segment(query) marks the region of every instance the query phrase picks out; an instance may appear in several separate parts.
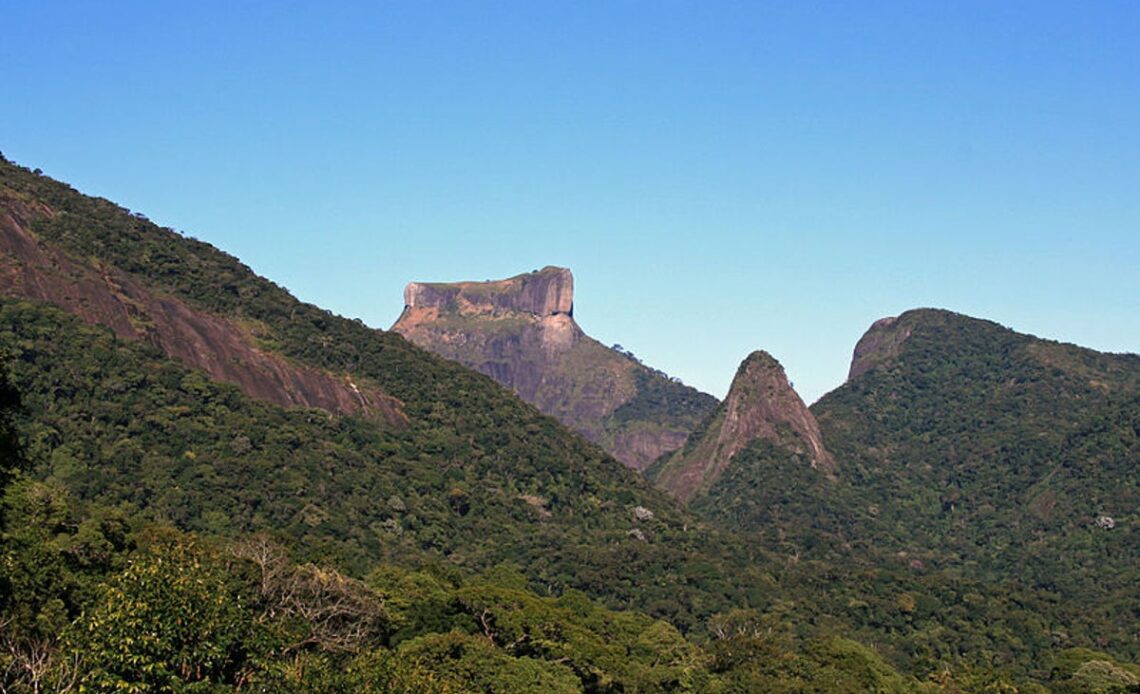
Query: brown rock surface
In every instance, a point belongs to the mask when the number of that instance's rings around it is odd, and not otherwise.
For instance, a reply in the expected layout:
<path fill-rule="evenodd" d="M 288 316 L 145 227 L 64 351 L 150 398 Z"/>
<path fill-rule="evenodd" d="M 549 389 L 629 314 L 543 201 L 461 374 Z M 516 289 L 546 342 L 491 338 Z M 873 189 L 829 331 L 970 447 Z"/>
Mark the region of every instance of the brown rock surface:
<path fill-rule="evenodd" d="M 374 415 L 395 426 L 407 423 L 400 402 L 375 387 L 357 386 L 348 375 L 338 376 L 293 363 L 281 356 L 259 349 L 249 329 L 227 318 L 197 310 L 177 299 L 152 292 L 116 268 L 82 261 L 40 242 L 31 229 L 33 220 L 41 216 L 54 216 L 54 212 L 42 204 L 26 202 L 0 189 L 0 295 L 48 302 L 80 317 L 84 321 L 109 327 L 119 338 L 147 342 L 186 365 L 206 371 L 212 378 L 239 386 L 247 395 L 286 407 L 311 407 L 339 413 L 362 413 Z"/>
<path fill-rule="evenodd" d="M 411 309 L 454 309 L 463 315 L 494 314 L 509 312 L 527 313 L 542 317 L 558 314 L 573 315 L 573 278 L 570 269 L 548 266 L 542 270 L 499 281 L 445 283 L 409 283 L 404 291 L 405 305 Z"/>
<path fill-rule="evenodd" d="M 793 448 L 806 447 L 805 452 L 812 465 L 831 475 L 835 473 L 837 463 L 824 447 L 817 422 L 802 400 L 792 388 L 781 365 L 766 352 L 758 351 L 751 354 L 740 366 L 728 393 L 706 431 L 694 435 L 694 440 L 663 463 L 655 478 L 657 485 L 684 501 L 688 501 L 696 493 L 711 486 L 731 463 L 734 455 L 754 440 L 765 439 Z"/>
<path fill-rule="evenodd" d="M 573 318 L 573 276 L 568 268 L 549 267 L 500 281 L 444 283 L 409 283 L 405 290 L 405 309 L 392 328 L 417 345 L 491 376 L 545 413 L 602 446 L 631 468 L 644 469 L 662 454 L 679 448 L 695 424 L 715 406 L 715 399 L 684 386 L 585 335 Z M 697 414 L 679 416 L 660 412 L 665 403 L 644 408 L 631 415 L 623 406 L 634 404 L 645 389 L 655 387 L 669 394 L 661 399 L 680 399 Z"/>

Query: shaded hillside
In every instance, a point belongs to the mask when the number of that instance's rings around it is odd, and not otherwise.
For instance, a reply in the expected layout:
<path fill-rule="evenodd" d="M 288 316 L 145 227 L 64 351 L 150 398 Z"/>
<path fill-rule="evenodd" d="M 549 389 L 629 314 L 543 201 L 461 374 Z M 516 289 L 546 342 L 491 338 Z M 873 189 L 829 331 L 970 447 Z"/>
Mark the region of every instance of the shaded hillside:
<path fill-rule="evenodd" d="M 607 347 L 585 335 L 573 319 L 573 279 L 569 269 L 551 267 L 499 281 L 451 283 L 410 283 L 405 290 L 405 310 L 392 329 L 425 348 L 491 376 L 540 409 L 595 442 L 634 469 L 643 469 L 659 456 L 680 446 L 694 426 L 716 406 L 716 400 L 641 364 L 630 355 Z"/>
<path fill-rule="evenodd" d="M 247 394 L 284 406 L 318 407 L 335 412 L 372 414 L 391 425 L 400 426 L 406 422 L 399 402 L 368 381 L 358 386 L 345 372 L 334 373 L 293 362 L 258 345 L 257 335 L 261 327 L 237 315 L 218 316 L 161 290 L 153 290 L 97 254 L 101 246 L 87 237 L 108 226 L 129 236 L 143 233 L 148 224 L 108 205 L 80 199 L 74 207 L 64 199 L 58 211 L 27 193 L 27 176 L 5 164 L 0 184 L 0 295 L 26 297 L 55 304 L 93 324 L 107 325 L 121 338 L 144 341 L 187 364 L 207 371 L 214 378 L 239 385 Z M 51 238 L 86 255 L 75 257 L 57 247 L 41 243 L 41 237 Z M 133 262 L 150 263 L 154 255 L 141 243 Z"/>

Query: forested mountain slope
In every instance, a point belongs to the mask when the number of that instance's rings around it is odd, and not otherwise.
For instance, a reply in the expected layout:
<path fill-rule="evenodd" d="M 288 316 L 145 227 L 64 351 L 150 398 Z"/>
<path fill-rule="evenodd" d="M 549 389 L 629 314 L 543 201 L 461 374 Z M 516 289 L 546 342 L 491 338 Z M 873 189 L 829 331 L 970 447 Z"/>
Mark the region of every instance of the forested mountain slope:
<path fill-rule="evenodd" d="M 1140 357 L 1111 355 L 1022 335 L 993 323 L 943 311 L 921 310 L 875 324 L 855 349 L 851 380 L 802 414 L 775 361 L 759 352 L 744 362 L 725 404 L 694 433 L 686 447 L 649 469 L 650 476 L 671 490 L 689 490 L 689 510 L 786 558 L 795 566 L 780 578 L 800 590 L 827 574 L 832 584 L 819 584 L 819 609 L 859 626 L 861 638 L 877 641 L 876 630 L 909 630 L 903 650 L 920 659 L 949 650 L 979 648 L 1027 666 L 1055 647 L 1094 646 L 1137 658 L 1136 626 L 1140 621 L 1140 537 L 1137 533 L 1140 488 Z"/>
<path fill-rule="evenodd" d="M 1097 547 L 1136 568 L 1137 555 L 1110 550 L 1131 543 L 1140 520 L 1140 450 L 1137 439 L 1137 404 L 1140 397 L 1140 356 L 1112 355 L 1023 335 L 990 322 L 943 311 L 919 310 L 873 326 L 857 348 L 849 383 L 824 397 L 813 407 L 828 446 L 845 462 L 845 477 L 877 503 L 867 521 L 886 530 L 917 559 L 933 562 L 979 561 L 995 568 L 1027 570 L 1020 562 L 1028 556 L 1076 557 Z M 1096 525 L 1102 516 L 1115 519 L 1110 532 Z"/>
<path fill-rule="evenodd" d="M 850 381 L 812 406 L 828 447 L 843 463 L 841 503 L 851 525 L 847 536 L 896 554 L 919 571 L 940 570 L 996 584 L 1017 585 L 1054 594 L 1059 615 L 1074 625 L 1104 622 L 1096 638 L 1100 646 L 1137 652 L 1135 624 L 1140 624 L 1140 405 L 1140 356 L 1103 353 L 1020 334 L 991 322 L 937 310 L 917 310 L 875 324 L 857 346 Z M 1070 627 L 1043 624 L 1058 644 L 1069 643 Z"/>

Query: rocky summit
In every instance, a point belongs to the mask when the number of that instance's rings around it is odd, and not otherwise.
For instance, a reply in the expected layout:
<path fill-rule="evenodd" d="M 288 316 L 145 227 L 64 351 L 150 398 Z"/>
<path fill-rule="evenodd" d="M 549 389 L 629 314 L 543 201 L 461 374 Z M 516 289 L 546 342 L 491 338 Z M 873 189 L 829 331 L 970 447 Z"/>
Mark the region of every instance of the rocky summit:
<path fill-rule="evenodd" d="M 640 363 L 632 354 L 605 346 L 584 333 L 573 318 L 573 274 L 566 268 L 550 267 L 498 281 L 445 283 L 412 282 L 405 288 L 405 309 L 392 328 L 417 345 L 482 372 L 515 391 L 522 398 L 603 447 L 626 465 L 641 470 L 662 455 L 680 447 L 694 427 L 717 406 L 715 399 Z"/>
<path fill-rule="evenodd" d="M 756 351 L 747 357 L 739 368 L 725 400 L 702 431 L 695 433 L 687 445 L 654 469 L 653 474 L 657 485 L 685 502 L 709 489 L 725 472 L 737 454 L 754 442 L 762 440 L 805 458 L 811 466 L 830 476 L 836 472 L 836 462 L 825 447 L 815 418 L 791 386 L 781 365 L 768 352 Z"/>

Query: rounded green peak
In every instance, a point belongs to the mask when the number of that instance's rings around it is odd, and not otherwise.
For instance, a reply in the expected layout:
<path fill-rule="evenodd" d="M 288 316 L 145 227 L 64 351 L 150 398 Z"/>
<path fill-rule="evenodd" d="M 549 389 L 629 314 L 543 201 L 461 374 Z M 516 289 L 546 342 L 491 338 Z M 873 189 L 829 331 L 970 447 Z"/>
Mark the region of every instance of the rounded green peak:
<path fill-rule="evenodd" d="M 857 343 L 854 349 L 848 379 L 850 381 L 875 368 L 898 357 L 905 342 L 915 333 L 939 331 L 943 340 L 971 341 L 979 334 L 991 334 L 996 331 L 1012 334 L 1012 330 L 992 321 L 973 317 L 945 309 L 931 308 L 919 308 L 906 311 L 898 316 L 879 319 L 872 324 Z"/>

